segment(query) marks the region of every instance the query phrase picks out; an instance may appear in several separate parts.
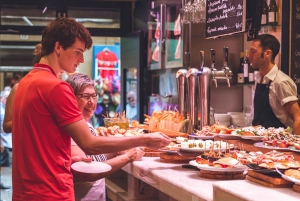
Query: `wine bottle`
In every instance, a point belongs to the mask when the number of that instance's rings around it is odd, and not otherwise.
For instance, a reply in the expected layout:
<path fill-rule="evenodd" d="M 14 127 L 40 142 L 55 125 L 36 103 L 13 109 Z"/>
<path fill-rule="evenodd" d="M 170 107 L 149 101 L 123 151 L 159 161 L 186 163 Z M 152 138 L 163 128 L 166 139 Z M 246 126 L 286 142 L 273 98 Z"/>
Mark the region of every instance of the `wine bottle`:
<path fill-rule="evenodd" d="M 268 6 L 266 2 L 266 0 L 263 0 L 262 13 L 261 21 L 261 25 L 267 25 L 268 23 Z"/>
<path fill-rule="evenodd" d="M 254 69 L 251 63 L 250 62 L 249 69 L 249 84 L 254 84 L 255 80 L 254 73 Z"/>
<path fill-rule="evenodd" d="M 268 24 L 272 26 L 274 26 L 278 25 L 278 9 L 277 5 L 276 0 L 270 0 L 269 6 L 268 9 Z"/>
<path fill-rule="evenodd" d="M 244 84 L 244 53 L 242 52 L 240 52 L 240 62 L 237 75 L 237 83 L 242 84 Z"/>
<path fill-rule="evenodd" d="M 243 65 L 244 69 L 244 82 L 245 84 L 249 83 L 249 66 L 250 62 L 248 58 L 247 59 L 248 51 L 247 49 L 246 51 L 245 60 Z"/>

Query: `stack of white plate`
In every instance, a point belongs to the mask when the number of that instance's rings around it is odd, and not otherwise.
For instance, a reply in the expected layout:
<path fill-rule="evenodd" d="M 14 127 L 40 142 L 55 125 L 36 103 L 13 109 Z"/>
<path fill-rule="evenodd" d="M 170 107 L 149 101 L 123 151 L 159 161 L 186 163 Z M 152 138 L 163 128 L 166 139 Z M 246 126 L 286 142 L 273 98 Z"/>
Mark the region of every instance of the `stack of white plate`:
<path fill-rule="evenodd" d="M 237 126 L 243 127 L 246 126 L 245 115 L 245 113 L 241 112 L 230 112 L 226 113 L 229 114 L 231 118 L 231 124 Z"/>
<path fill-rule="evenodd" d="M 230 115 L 226 114 L 218 114 L 216 113 L 214 114 L 215 122 L 219 122 L 219 124 L 224 125 L 228 125 L 232 124 L 230 122 L 230 117 L 231 119 Z"/>

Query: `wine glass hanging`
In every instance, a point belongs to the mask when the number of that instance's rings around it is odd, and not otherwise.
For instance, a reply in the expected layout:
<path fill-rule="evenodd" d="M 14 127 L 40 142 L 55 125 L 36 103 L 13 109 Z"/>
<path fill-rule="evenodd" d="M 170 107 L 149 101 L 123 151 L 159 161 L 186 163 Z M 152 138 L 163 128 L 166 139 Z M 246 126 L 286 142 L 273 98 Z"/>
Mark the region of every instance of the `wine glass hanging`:
<path fill-rule="evenodd" d="M 206 0 L 194 0 L 193 4 L 192 1 L 193 0 L 185 0 L 185 2 L 183 6 L 180 10 L 180 15 L 181 21 L 183 24 L 194 23 L 203 23 L 205 22 L 206 14 Z"/>

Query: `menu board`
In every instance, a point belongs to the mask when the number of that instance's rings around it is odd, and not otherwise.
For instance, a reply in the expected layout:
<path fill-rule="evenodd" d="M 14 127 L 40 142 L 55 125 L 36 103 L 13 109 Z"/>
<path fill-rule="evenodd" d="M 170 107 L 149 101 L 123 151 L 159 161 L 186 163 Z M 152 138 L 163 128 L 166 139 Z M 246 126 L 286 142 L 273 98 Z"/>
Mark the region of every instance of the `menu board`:
<path fill-rule="evenodd" d="M 205 38 L 216 38 L 225 35 L 230 35 L 236 33 L 243 32 L 245 31 L 246 9 L 246 0 L 206 0 L 206 25 Z"/>
<path fill-rule="evenodd" d="M 298 100 L 299 104 L 300 102 L 300 0 L 292 0 L 292 4 L 291 9 L 292 7 L 291 21 L 291 25 L 292 29 L 291 34 L 291 68 L 291 75 L 297 86 Z"/>

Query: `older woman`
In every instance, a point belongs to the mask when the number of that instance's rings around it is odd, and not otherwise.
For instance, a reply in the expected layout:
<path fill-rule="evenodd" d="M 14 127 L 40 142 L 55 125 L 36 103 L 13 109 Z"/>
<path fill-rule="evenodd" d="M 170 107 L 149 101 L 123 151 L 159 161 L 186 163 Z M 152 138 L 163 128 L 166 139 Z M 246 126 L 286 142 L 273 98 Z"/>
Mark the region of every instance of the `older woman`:
<path fill-rule="evenodd" d="M 85 155 L 81 149 L 72 141 L 71 151 L 72 157 L 76 157 L 76 156 L 92 158 L 92 160 L 97 161 L 104 161 L 108 164 L 112 166 L 112 170 L 108 172 L 104 173 L 96 174 L 87 174 L 75 172 L 73 173 L 74 177 L 74 188 L 76 200 L 97 200 L 104 201 L 106 200 L 105 191 L 105 182 L 104 177 L 116 171 L 128 163 L 136 160 L 140 160 L 144 154 L 142 150 L 138 148 L 131 149 L 124 154 L 108 160 L 106 154 L 96 155 Z M 79 109 L 80 109 L 85 120 L 86 120 L 91 132 L 91 134 L 96 135 L 95 129 L 93 127 L 88 121 L 92 116 L 95 110 L 98 98 L 97 94 L 94 87 L 94 81 L 84 74 L 77 73 L 67 77 L 69 78 L 65 81 L 70 84 L 74 91 L 78 105 Z"/>

